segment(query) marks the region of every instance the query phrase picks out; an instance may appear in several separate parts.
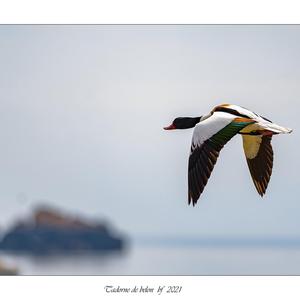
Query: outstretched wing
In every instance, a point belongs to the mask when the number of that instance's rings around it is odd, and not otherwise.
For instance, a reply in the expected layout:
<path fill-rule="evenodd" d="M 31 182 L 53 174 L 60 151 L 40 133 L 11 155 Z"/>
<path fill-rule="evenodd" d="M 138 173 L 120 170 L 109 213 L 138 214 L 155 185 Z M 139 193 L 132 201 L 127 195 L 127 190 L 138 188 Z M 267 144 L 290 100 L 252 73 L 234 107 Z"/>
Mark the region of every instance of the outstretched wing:
<path fill-rule="evenodd" d="M 265 193 L 272 173 L 273 163 L 273 150 L 271 144 L 272 136 L 261 136 L 243 135 L 243 146 L 248 165 L 251 175 L 253 181 L 257 191 L 262 197 Z"/>
<path fill-rule="evenodd" d="M 191 150 L 188 167 L 188 203 L 196 204 L 206 185 L 212 171 L 219 155 L 219 153 L 225 144 L 236 134 L 247 125 L 256 122 L 249 118 L 239 118 L 231 114 L 223 112 L 215 112 L 212 116 L 205 120 L 200 122 L 195 128 L 193 136 Z"/>

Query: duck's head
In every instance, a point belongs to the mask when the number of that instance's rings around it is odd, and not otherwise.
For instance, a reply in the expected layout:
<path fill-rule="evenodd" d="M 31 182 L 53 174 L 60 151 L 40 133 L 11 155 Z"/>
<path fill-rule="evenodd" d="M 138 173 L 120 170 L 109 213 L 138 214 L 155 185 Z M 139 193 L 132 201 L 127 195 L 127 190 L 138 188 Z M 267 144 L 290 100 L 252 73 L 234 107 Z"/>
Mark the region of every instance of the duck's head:
<path fill-rule="evenodd" d="M 174 120 L 170 126 L 164 127 L 165 130 L 181 129 L 185 129 L 192 128 L 196 126 L 196 124 L 200 122 L 201 117 L 179 117 L 175 119 Z"/>

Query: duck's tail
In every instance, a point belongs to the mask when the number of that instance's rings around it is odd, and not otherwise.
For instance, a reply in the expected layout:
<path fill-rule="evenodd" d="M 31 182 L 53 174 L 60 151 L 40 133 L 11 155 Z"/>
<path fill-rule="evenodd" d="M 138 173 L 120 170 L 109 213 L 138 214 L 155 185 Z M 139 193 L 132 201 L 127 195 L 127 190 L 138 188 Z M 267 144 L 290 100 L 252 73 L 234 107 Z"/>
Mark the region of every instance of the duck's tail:
<path fill-rule="evenodd" d="M 265 129 L 278 134 L 287 134 L 292 132 L 293 130 L 289 128 L 280 126 L 276 124 L 268 122 L 269 123 L 265 123 L 263 126 Z"/>

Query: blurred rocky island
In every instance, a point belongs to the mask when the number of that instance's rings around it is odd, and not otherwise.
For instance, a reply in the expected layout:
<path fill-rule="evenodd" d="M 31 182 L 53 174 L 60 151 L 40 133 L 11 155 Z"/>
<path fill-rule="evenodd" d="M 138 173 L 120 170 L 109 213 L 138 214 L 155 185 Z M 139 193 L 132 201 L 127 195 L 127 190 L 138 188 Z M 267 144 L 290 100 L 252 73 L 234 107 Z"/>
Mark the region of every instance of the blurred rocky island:
<path fill-rule="evenodd" d="M 99 251 L 122 250 L 124 246 L 125 238 L 113 232 L 106 223 L 96 221 L 88 221 L 84 219 L 67 215 L 57 210 L 47 207 L 42 207 L 35 210 L 32 217 L 16 222 L 8 232 L 4 234 L 0 242 L 0 251 L 23 252 L 35 254 L 42 254 L 63 253 L 87 251 Z"/>
<path fill-rule="evenodd" d="M 5 275 L 3 276 L 12 275 L 18 275 L 18 271 L 17 268 L 13 267 L 9 267 L 4 264 L 4 263 L 0 261 L 0 275 Z"/>

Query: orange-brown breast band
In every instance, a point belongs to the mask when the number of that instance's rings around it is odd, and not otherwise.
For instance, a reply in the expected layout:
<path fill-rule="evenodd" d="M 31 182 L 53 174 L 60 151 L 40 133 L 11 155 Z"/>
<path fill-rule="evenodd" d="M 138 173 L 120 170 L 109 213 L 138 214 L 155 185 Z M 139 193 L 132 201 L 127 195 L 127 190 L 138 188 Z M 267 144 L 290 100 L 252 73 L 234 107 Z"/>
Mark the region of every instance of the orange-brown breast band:
<path fill-rule="evenodd" d="M 247 118 L 236 118 L 232 121 L 238 123 L 240 123 L 245 122 L 250 123 L 254 122 L 254 120 Z"/>

